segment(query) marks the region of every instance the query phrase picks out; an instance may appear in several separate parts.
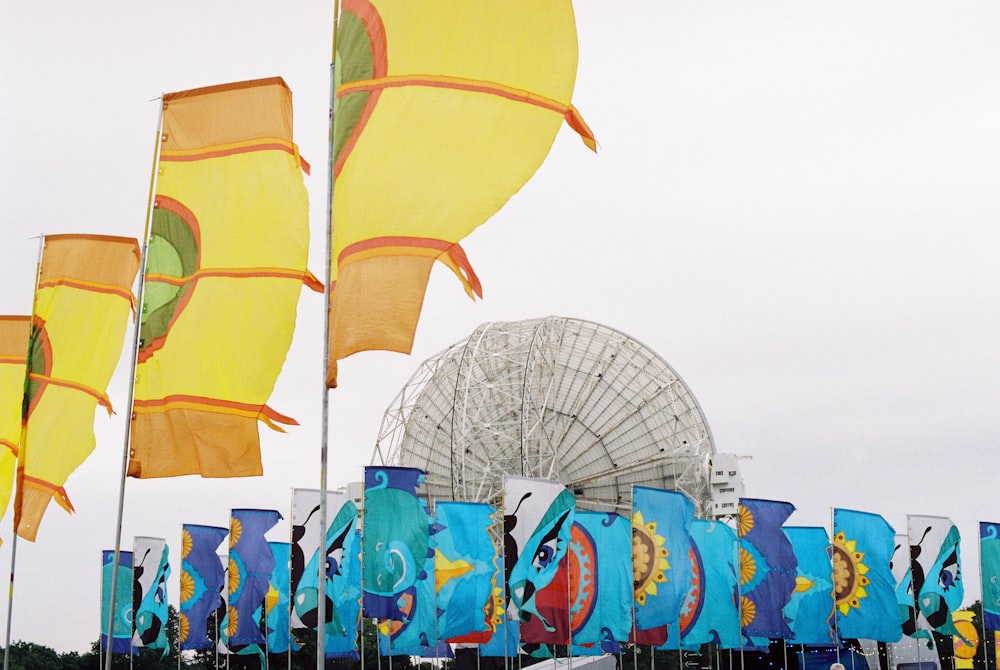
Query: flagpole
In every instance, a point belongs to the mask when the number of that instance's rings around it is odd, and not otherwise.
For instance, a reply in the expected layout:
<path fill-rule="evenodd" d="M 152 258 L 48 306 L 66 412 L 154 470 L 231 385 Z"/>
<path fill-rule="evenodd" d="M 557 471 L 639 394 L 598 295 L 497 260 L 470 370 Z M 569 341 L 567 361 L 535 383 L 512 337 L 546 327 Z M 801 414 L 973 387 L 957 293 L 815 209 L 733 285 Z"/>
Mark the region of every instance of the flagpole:
<path fill-rule="evenodd" d="M 634 589 L 631 600 L 632 624 L 633 666 L 634 670 L 638 670 L 638 660 L 637 655 L 638 651 L 637 628 L 636 622 L 635 599 Z M 631 517 L 634 518 L 635 514 L 635 503 L 634 499 L 635 493 L 634 483 L 631 487 L 631 494 L 632 506 L 630 512 Z M 633 557 L 633 570 L 634 568 L 634 555 Z M 632 522 L 630 517 L 630 523 Z"/>
<path fill-rule="evenodd" d="M 329 401 L 329 389 L 326 378 L 330 362 L 329 329 L 329 310 L 331 294 L 332 262 L 332 220 L 334 177 L 335 145 L 334 141 L 336 48 L 339 8 L 339 0 L 335 0 L 332 25 L 329 91 L 327 195 L 326 202 L 326 241 L 325 258 L 324 309 L 323 378 L 320 469 L 320 544 L 323 560 L 318 562 L 317 652 L 316 667 L 321 670 L 325 667 L 325 651 L 326 585 L 325 580 L 326 554 L 327 504 L 326 498 L 328 463 Z"/>
<path fill-rule="evenodd" d="M 161 97 L 157 126 L 153 163 L 150 176 L 145 225 L 139 265 L 139 278 L 136 311 L 130 365 L 130 378 L 127 403 L 128 411 L 124 433 L 115 537 L 115 543 L 110 591 L 110 601 L 112 605 L 109 611 L 108 621 L 109 641 L 113 628 L 113 620 L 118 578 L 117 567 L 121 550 L 121 542 L 125 489 L 129 457 L 136 368 L 141 331 L 145 268 L 151 222 L 154 207 L 155 189 L 160 148 L 162 143 L 162 127 L 164 104 Z M 112 653 L 107 653 L 105 660 L 105 670 L 112 670 Z"/>
<path fill-rule="evenodd" d="M 982 536 L 983 538 L 982 526 L 983 522 L 979 522 L 977 529 L 979 538 L 977 544 L 977 552 L 979 560 L 981 596 L 980 601 L 981 606 L 980 619 L 982 634 L 980 645 L 983 651 L 983 665 L 984 669 L 989 668 L 986 639 L 985 612 L 985 586 L 984 577 L 982 569 Z"/>
<path fill-rule="evenodd" d="M 9 578 L 7 619 L 6 630 L 6 639 L 4 649 L 4 655 L 3 670 L 9 670 L 9 654 L 11 634 L 13 594 L 15 573 L 17 541 L 18 537 L 16 523 L 12 527 L 11 564 Z M 40 233 L 36 263 L 36 273 L 32 305 L 32 321 L 37 307 L 37 297 L 45 235 Z M 30 340 L 25 355 L 25 374 L 27 375 L 30 361 Z"/>

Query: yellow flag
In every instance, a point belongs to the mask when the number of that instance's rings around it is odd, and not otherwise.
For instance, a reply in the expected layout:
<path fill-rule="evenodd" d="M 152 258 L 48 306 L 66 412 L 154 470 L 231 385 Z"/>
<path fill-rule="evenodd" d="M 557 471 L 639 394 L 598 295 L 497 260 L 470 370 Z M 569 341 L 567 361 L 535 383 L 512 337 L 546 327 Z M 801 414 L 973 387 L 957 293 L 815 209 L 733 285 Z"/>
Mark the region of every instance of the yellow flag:
<path fill-rule="evenodd" d="M 31 316 L 0 316 L 0 518 L 5 513 L 13 490 L 15 470 L 21 429 L 22 405 L 26 368 L 26 357 L 29 339 Z"/>
<path fill-rule="evenodd" d="M 68 511 L 74 511 L 63 486 L 70 475 L 95 448 L 94 413 L 99 404 L 111 414 L 112 408 L 105 391 L 121 354 L 128 319 L 134 304 L 131 288 L 139 266 L 139 248 L 136 239 L 91 235 L 57 235 L 45 237 L 28 352 L 25 416 L 20 441 L 15 504 L 15 528 L 19 536 L 34 542 L 40 522 L 51 498 Z"/>
<path fill-rule="evenodd" d="M 344 0 L 338 35 L 335 188 L 333 199 L 333 280 L 329 319 L 331 364 L 326 383 L 336 386 L 336 361 L 359 351 L 381 349 L 409 353 L 431 266 L 438 259 L 454 271 L 470 295 L 482 295 L 479 282 L 458 242 L 497 211 L 533 175 L 546 156 L 563 121 L 579 133 L 590 148 L 596 148 L 593 136 L 571 103 L 577 64 L 577 38 L 571 0 L 427 0 L 417 3 L 404 0 Z"/>
<path fill-rule="evenodd" d="M 141 313 L 141 338 L 136 377 L 129 475 L 142 478 L 200 474 L 209 478 L 262 475 L 257 421 L 273 426 L 295 422 L 266 406 L 291 342 L 301 285 L 323 290 L 306 268 L 309 237 L 307 196 L 301 173 L 305 165 L 292 141 L 292 94 L 280 77 L 208 87 L 165 95 L 161 151 Z"/>

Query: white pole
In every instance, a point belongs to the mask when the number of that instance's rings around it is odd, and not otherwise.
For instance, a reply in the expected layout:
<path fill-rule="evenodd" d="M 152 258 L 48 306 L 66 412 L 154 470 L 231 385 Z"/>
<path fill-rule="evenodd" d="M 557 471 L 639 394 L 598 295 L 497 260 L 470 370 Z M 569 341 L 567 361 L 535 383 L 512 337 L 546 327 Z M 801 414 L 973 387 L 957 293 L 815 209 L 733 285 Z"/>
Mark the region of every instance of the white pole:
<path fill-rule="evenodd" d="M 329 425 L 329 390 L 326 381 L 330 358 L 329 335 L 329 309 L 331 294 L 332 260 L 332 221 L 335 151 L 334 128 L 336 92 L 335 85 L 337 28 L 339 9 L 339 0 L 335 0 L 332 31 L 329 92 L 328 147 L 328 170 L 326 211 L 327 217 L 324 290 L 324 324 L 322 405 L 321 420 L 320 489 L 320 547 L 322 560 L 318 561 L 317 645 L 316 668 L 322 670 L 325 665 L 326 579 L 326 549 L 327 509 L 326 492 L 327 488 Z"/>
<path fill-rule="evenodd" d="M 18 538 L 15 526 L 12 533 L 11 565 L 9 578 L 8 601 L 6 632 L 6 641 L 4 649 L 4 655 L 3 670 L 9 670 L 9 653 L 11 637 L 11 630 L 16 551 Z M 39 243 L 36 264 L 36 272 L 33 301 L 32 318 L 33 319 L 37 304 L 37 297 L 41 263 L 44 244 L 44 233 L 39 238 Z M 27 376 L 30 350 L 26 350 L 25 372 Z"/>
<path fill-rule="evenodd" d="M 128 412 L 124 433 L 117 514 L 112 575 L 110 589 L 110 605 L 108 621 L 109 641 L 113 630 L 113 617 L 118 577 L 117 567 L 120 555 L 125 489 L 129 457 L 131 433 L 131 420 L 134 398 L 134 386 L 141 329 L 141 312 L 143 303 L 145 267 L 154 201 L 159 153 L 162 142 L 162 122 L 165 103 L 161 99 L 154 152 L 153 166 L 150 177 L 145 227 L 139 265 L 139 279 L 137 299 L 137 310 L 134 328 L 130 366 L 130 379 L 127 404 Z M 105 660 L 105 670 L 111 670 L 112 662 L 112 655 L 109 650 Z"/>

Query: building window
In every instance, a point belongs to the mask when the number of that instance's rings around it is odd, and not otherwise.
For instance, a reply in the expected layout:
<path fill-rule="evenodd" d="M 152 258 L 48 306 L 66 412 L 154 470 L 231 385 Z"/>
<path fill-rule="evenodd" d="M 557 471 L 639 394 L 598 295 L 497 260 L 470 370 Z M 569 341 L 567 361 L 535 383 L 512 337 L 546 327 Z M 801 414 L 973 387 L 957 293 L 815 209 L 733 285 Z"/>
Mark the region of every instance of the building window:
<path fill-rule="evenodd" d="M 729 471 L 729 476 L 732 477 L 737 475 L 737 472 L 735 471 Z"/>
<path fill-rule="evenodd" d="M 724 471 L 720 470 L 716 471 L 715 470 L 715 474 L 719 476 L 722 476 L 724 473 Z"/>
<path fill-rule="evenodd" d="M 734 503 L 730 503 L 722 503 L 722 507 L 725 508 L 732 508 L 734 505 Z"/>

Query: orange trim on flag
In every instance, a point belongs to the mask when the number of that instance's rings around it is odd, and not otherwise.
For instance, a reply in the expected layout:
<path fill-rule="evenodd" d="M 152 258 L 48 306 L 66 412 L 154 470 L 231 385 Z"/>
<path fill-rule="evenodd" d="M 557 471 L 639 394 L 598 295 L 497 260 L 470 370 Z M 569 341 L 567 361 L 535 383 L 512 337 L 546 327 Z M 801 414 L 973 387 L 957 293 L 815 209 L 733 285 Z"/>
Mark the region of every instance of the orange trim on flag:
<path fill-rule="evenodd" d="M 15 444 L 5 439 L 0 438 L 0 446 L 8 449 L 16 458 L 19 454 L 18 445 Z"/>
<path fill-rule="evenodd" d="M 182 277 L 156 273 L 147 274 L 144 279 L 148 282 L 164 283 L 176 286 L 182 286 L 192 281 L 208 277 L 245 278 L 267 278 L 290 279 L 302 282 L 308 285 L 310 276 L 315 279 L 308 271 L 293 270 L 281 268 L 263 267 L 259 268 L 214 268 L 200 269 L 190 275 Z"/>
<path fill-rule="evenodd" d="M 160 399 L 135 400 L 133 405 L 134 413 L 149 413 L 162 412 L 171 409 L 187 409 L 200 410 L 259 419 L 273 428 L 272 422 L 288 425 L 299 425 L 295 419 L 279 413 L 266 405 L 257 405 L 219 399 L 188 395 L 173 395 Z"/>
<path fill-rule="evenodd" d="M 305 171 L 308 175 L 309 169 L 308 163 L 305 163 L 299 154 L 297 145 L 278 138 L 266 138 L 228 144 L 209 149 L 173 150 L 161 152 L 160 158 L 161 162 L 190 162 L 205 159 L 222 157 L 269 150 L 286 152 L 295 157 L 298 163 L 305 166 Z"/>
<path fill-rule="evenodd" d="M 68 495 L 63 487 L 55 485 L 43 480 L 25 475 L 23 471 L 23 467 L 18 467 L 18 481 L 24 486 L 43 491 L 51 495 L 58 505 L 69 513 L 74 513 L 75 509 L 68 497 Z"/>
<path fill-rule="evenodd" d="M 336 91 L 336 97 L 358 92 L 375 92 L 390 88 L 417 86 L 451 89 L 490 94 L 514 101 L 533 105 L 556 112 L 563 116 L 569 126 L 580 135 L 586 145 L 596 152 L 596 141 L 592 132 L 578 111 L 572 105 L 525 90 L 508 86 L 495 82 L 440 75 L 392 75 L 343 83 Z"/>
<path fill-rule="evenodd" d="M 378 256 L 418 256 L 434 258 L 449 267 L 463 284 L 466 292 L 469 296 L 482 298 L 482 285 L 479 279 L 460 244 L 441 239 L 397 236 L 387 236 L 366 239 L 350 245 L 341 252 L 338 258 L 338 267 L 342 268 L 351 263 Z"/>
<path fill-rule="evenodd" d="M 54 288 L 60 286 L 93 292 L 114 295 L 124 298 L 134 305 L 135 298 L 131 291 L 118 286 L 65 277 L 59 277 L 40 281 L 38 285 L 38 289 L 49 288 Z"/>
<path fill-rule="evenodd" d="M 21 357 L 15 356 L 8 356 L 0 355 L 0 364 L 16 364 L 25 365 L 27 361 L 26 362 L 26 357 L 22 356 Z"/>
<path fill-rule="evenodd" d="M 105 407 L 110 417 L 114 412 L 111 403 L 107 395 L 100 392 L 86 385 L 71 381 L 54 378 L 50 376 L 33 373 L 27 373 L 29 379 L 46 383 L 83 392 L 95 398 L 101 406 Z"/>
<path fill-rule="evenodd" d="M 320 293 L 324 293 L 324 285 L 312 272 L 307 269 L 303 282 L 305 286 L 314 291 Z"/>

